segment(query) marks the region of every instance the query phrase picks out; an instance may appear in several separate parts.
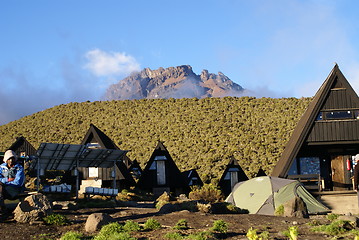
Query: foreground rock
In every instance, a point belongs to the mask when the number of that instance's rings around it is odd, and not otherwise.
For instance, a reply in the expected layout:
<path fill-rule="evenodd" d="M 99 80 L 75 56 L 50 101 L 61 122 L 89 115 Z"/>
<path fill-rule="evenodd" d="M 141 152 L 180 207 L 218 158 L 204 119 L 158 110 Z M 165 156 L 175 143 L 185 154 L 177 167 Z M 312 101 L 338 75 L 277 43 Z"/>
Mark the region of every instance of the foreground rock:
<path fill-rule="evenodd" d="M 88 232 L 94 232 L 98 230 L 103 226 L 109 223 L 114 221 L 114 219 L 112 217 L 105 213 L 94 213 L 90 215 L 89 216 L 86 221 L 85 227 L 85 231 Z"/>
<path fill-rule="evenodd" d="M 38 193 L 39 194 L 32 195 L 27 197 L 17 205 L 16 209 L 14 211 L 14 220 L 15 220 L 20 223 L 33 223 L 41 220 L 48 215 L 52 213 L 52 207 L 50 202 L 44 194 Z"/>
<path fill-rule="evenodd" d="M 307 208 L 305 203 L 300 197 L 296 197 L 284 203 L 284 212 L 283 216 L 288 217 L 289 217 L 308 218 L 309 216 Z"/>

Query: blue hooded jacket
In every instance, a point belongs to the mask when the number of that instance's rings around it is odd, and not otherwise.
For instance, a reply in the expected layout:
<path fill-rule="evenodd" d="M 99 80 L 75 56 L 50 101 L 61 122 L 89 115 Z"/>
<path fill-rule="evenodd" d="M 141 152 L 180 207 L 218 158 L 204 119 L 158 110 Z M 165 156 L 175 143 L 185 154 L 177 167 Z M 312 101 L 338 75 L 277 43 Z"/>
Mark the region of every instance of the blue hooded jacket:
<path fill-rule="evenodd" d="M 10 157 L 15 157 L 16 159 L 16 155 L 13 151 L 9 150 L 5 153 L 4 160 L 4 164 L 3 162 L 0 166 L 0 181 L 6 185 L 8 185 L 18 187 L 22 187 L 24 184 L 25 180 L 25 176 L 24 169 L 22 165 L 17 163 L 12 167 L 9 169 L 6 162 Z M 12 181 L 8 181 L 8 178 L 14 178 L 14 180 Z"/>

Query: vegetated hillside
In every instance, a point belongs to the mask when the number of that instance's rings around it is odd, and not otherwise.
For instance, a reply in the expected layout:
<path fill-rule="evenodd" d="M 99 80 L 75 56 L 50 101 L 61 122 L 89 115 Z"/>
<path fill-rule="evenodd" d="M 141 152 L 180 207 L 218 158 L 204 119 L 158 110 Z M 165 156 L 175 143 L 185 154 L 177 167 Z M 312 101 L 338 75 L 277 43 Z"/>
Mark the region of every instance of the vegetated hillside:
<path fill-rule="evenodd" d="M 41 142 L 79 144 L 84 137 L 91 122 L 105 133 L 122 149 L 131 151 L 127 154 L 132 160 L 137 159 L 143 167 L 148 160 L 159 140 L 163 141 L 181 171 L 196 168 L 204 181 L 218 181 L 230 156 L 234 155 L 249 177 L 253 176 L 261 166 L 267 173 L 270 173 L 281 154 L 294 128 L 311 100 L 311 98 L 284 98 L 280 99 L 244 97 L 224 97 L 226 98 L 182 99 L 151 99 L 115 101 L 103 101 L 63 104 L 25 117 L 0 127 L 0 150 L 4 151 L 8 147 L 14 142 L 15 137 L 22 135 L 37 148 Z"/>

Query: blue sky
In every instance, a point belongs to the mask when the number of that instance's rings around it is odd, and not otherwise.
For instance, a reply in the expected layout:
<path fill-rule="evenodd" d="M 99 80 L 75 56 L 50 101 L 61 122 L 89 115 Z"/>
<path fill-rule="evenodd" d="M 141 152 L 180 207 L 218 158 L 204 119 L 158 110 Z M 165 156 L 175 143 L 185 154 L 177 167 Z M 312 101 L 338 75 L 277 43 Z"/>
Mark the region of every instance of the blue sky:
<path fill-rule="evenodd" d="M 127 76 L 132 72 L 147 68 L 155 69 L 183 65 L 191 65 L 195 73 L 199 75 L 204 68 L 213 73 L 220 71 L 257 97 L 292 97 L 313 96 L 330 72 L 336 62 L 355 90 L 359 93 L 359 18 L 358 11 L 359 1 L 309 0 L 255 0 L 251 1 L 229 0 L 136 1 L 106 0 L 102 1 L 86 0 L 38 0 L 34 1 L 2 0 L 0 4 L 0 111 L 0 125 L 4 124 L 30 114 L 64 103 L 100 100 L 106 88 Z"/>

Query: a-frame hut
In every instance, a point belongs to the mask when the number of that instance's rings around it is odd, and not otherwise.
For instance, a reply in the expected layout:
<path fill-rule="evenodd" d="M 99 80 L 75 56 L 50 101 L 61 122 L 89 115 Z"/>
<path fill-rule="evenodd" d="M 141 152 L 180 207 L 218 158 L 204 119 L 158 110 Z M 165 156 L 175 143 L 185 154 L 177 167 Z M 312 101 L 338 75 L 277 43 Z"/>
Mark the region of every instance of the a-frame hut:
<path fill-rule="evenodd" d="M 18 158 L 22 163 L 23 164 L 25 159 L 36 155 L 36 150 L 31 143 L 27 141 L 25 137 L 21 136 L 19 137 L 17 137 L 15 141 L 8 149 L 12 150 L 16 153 L 19 158 Z M 3 155 L 3 153 L 0 159 L 2 163 Z"/>
<path fill-rule="evenodd" d="M 272 173 L 272 176 L 290 178 L 293 176 L 298 179 L 306 178 L 306 176 L 314 176 L 318 175 L 318 179 L 322 184 L 321 188 L 325 190 L 340 190 L 351 189 L 352 185 L 350 178 L 352 174 L 352 156 L 359 154 L 359 100 L 357 95 L 344 76 L 336 64 L 331 72 L 316 94 L 294 130 L 290 139 L 287 144 L 283 153 Z"/>
<path fill-rule="evenodd" d="M 176 195 L 189 192 L 189 188 L 187 184 L 180 171 L 173 160 L 169 152 L 161 141 L 159 141 L 149 160 L 138 182 L 137 186 L 141 189 L 151 192 L 153 192 L 155 196 L 159 196 L 164 192 L 173 193 Z"/>
<path fill-rule="evenodd" d="M 221 189 L 223 194 L 227 197 L 231 192 L 235 184 L 241 181 L 245 181 L 248 180 L 248 177 L 240 166 L 236 159 L 232 156 L 223 173 L 218 184 L 218 185 Z"/>
<path fill-rule="evenodd" d="M 23 157 L 32 156 L 36 155 L 36 150 L 32 145 L 31 143 L 27 141 L 25 137 L 21 136 L 19 137 L 17 137 L 15 141 L 9 148 L 9 149 L 14 151 L 19 157 Z"/>
<path fill-rule="evenodd" d="M 267 176 L 267 174 L 265 172 L 262 168 L 260 168 L 255 176 L 256 177 Z"/>
<path fill-rule="evenodd" d="M 112 168 L 96 168 L 92 167 L 88 168 L 80 168 L 80 172 L 83 180 L 90 180 L 94 179 L 97 180 L 101 180 L 101 187 L 110 187 L 113 185 L 114 177 L 114 173 L 116 173 L 116 187 L 127 188 L 135 185 L 135 182 L 127 168 L 127 164 L 130 165 L 131 163 L 128 157 L 126 155 L 123 159 L 119 159 L 116 165 L 116 169 Z M 103 132 L 94 125 L 90 123 L 90 126 L 81 144 L 85 145 L 89 148 L 102 149 L 115 149 L 120 150 L 112 140 Z"/>
<path fill-rule="evenodd" d="M 199 186 L 199 187 L 203 186 L 203 183 L 196 169 L 192 169 L 182 172 L 182 174 L 186 182 L 189 187 Z"/>
<path fill-rule="evenodd" d="M 139 179 L 142 174 L 143 171 L 137 160 L 136 159 L 132 161 L 132 163 L 128 169 L 128 170 L 131 174 L 134 179 Z"/>

